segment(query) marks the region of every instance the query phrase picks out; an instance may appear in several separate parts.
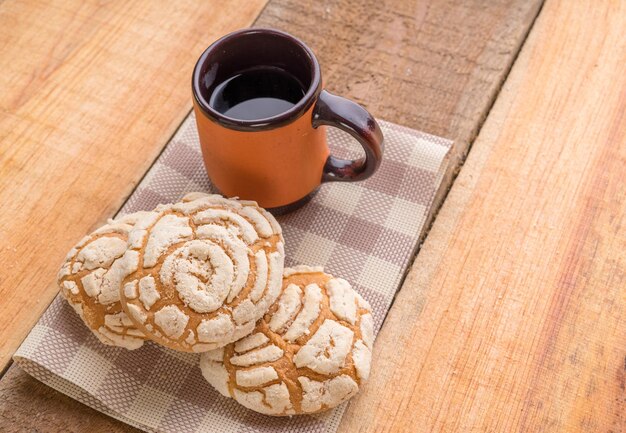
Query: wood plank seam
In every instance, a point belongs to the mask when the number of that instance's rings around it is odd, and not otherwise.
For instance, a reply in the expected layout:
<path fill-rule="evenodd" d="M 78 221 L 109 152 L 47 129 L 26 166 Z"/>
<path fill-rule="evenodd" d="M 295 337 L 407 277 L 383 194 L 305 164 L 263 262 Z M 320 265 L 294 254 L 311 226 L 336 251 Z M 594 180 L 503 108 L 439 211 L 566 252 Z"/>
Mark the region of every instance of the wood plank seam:
<path fill-rule="evenodd" d="M 458 160 L 450 162 L 454 165 L 450 169 L 450 178 L 449 183 L 442 182 L 439 190 L 435 195 L 429 214 L 421 233 L 410 263 L 403 274 L 399 285 L 400 289 L 395 293 L 392 302 L 383 319 L 383 324 L 386 319 L 413 265 L 443 204 L 453 186 L 456 179 L 470 151 L 472 146 L 494 105 L 500 92 L 512 70 L 513 66 L 519 55 L 535 23 L 539 17 L 544 4 L 542 0 L 531 22 L 523 36 L 515 53 L 508 65 L 502 78 L 490 98 L 489 103 L 471 135 L 466 146 L 459 146 L 455 142 L 452 148 L 465 148 L 464 152 L 458 156 Z"/>
<path fill-rule="evenodd" d="M 160 150 L 148 168 L 143 175 L 134 186 L 127 196 L 122 199 L 122 204 L 115 213 L 112 217 L 118 213 L 126 202 L 132 196 L 143 180 L 148 174 L 158 159 L 166 149 L 166 146 L 162 146 Z M 0 372 L 0 381 L 2 378 L 13 364 L 13 360 L 11 358 Z M 179 130 L 183 123 L 182 121 L 176 129 L 175 129 L 165 143 L 169 143 Z M 56 296 L 55 295 L 44 309 L 44 312 L 54 300 Z M 185 116 L 185 120 L 188 115 L 193 111 L 190 109 Z M 24 336 L 25 339 L 28 334 Z M 22 342 L 18 343 L 21 344 Z"/>
<path fill-rule="evenodd" d="M 372 385 L 350 405 L 341 431 L 457 431 L 626 432 L 625 356 L 626 242 L 624 235 L 626 188 L 622 178 L 626 167 L 624 116 L 626 112 L 626 82 L 619 66 L 626 60 L 626 42 L 623 37 L 626 9 L 620 2 L 569 2 L 554 0 L 546 4 L 484 125 L 453 188 L 383 328 L 373 360 L 379 374 L 372 377 Z M 399 414 L 390 421 L 387 412 L 396 410 Z M 403 346 L 403 358 L 394 353 L 398 346 Z"/>
<path fill-rule="evenodd" d="M 267 0 L 236 1 L 227 8 L 220 8 L 219 0 L 209 0 L 200 4 L 192 0 L 145 5 L 145 1 L 100 3 L 72 0 L 26 3 L 13 0 L 0 3 L 0 43 L 1 49 L 0 105 L 0 198 L 5 210 L 0 216 L 0 261 L 3 265 L 0 281 L 0 291 L 7 314 L 0 315 L 0 365 L 4 367 L 17 346 L 57 291 L 53 279 L 62 257 L 76 240 L 115 213 L 143 175 L 191 108 L 189 77 L 195 61 L 207 44 L 222 34 L 254 21 Z"/>

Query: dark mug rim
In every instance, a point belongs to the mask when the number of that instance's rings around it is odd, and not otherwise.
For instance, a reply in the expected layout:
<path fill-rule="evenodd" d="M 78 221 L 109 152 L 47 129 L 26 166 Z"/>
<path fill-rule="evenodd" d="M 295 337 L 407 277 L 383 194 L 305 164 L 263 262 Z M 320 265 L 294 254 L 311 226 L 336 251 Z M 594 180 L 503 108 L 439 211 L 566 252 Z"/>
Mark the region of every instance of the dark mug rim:
<path fill-rule="evenodd" d="M 207 118 L 227 128 L 243 131 L 258 131 L 274 129 L 292 122 L 300 117 L 313 106 L 321 91 L 321 71 L 320 66 L 312 50 L 299 39 L 283 31 L 267 28 L 248 28 L 235 31 L 222 37 L 210 45 L 202 54 L 195 65 L 192 76 L 192 90 L 194 101 Z M 298 49 L 308 61 L 311 77 L 310 83 L 303 97 L 291 108 L 279 114 L 266 118 L 250 120 L 238 119 L 226 116 L 211 107 L 208 100 L 204 97 L 201 85 L 206 73 L 206 64 L 211 62 L 210 58 L 227 44 L 237 39 L 255 35 L 269 35 L 284 39 Z"/>

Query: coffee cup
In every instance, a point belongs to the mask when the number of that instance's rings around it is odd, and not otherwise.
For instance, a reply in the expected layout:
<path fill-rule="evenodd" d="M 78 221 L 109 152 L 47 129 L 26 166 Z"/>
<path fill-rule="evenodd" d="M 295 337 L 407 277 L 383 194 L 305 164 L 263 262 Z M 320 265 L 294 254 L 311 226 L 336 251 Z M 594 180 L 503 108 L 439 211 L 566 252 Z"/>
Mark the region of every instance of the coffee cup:
<path fill-rule="evenodd" d="M 358 104 L 324 90 L 320 65 L 311 49 L 298 39 L 284 32 L 272 29 L 250 28 L 234 32 L 221 38 L 206 49 L 197 62 L 192 77 L 193 104 L 205 167 L 213 186 L 225 196 L 254 200 L 276 213 L 284 213 L 305 204 L 323 183 L 341 181 L 361 181 L 371 176 L 380 165 L 384 146 L 382 133 L 374 117 Z M 336 127 L 350 134 L 363 147 L 364 157 L 352 160 L 333 157 L 327 143 L 325 127 Z"/>

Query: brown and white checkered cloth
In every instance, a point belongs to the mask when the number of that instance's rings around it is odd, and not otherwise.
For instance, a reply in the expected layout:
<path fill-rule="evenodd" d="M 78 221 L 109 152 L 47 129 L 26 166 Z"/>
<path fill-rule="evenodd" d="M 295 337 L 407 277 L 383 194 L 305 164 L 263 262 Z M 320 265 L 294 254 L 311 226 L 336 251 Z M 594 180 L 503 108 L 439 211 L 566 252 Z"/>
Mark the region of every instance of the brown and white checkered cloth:
<path fill-rule="evenodd" d="M 15 362 L 35 378 L 83 403 L 124 422 L 148 431 L 167 432 L 282 432 L 331 433 L 336 431 L 346 404 L 324 414 L 286 418 L 274 418 L 255 413 L 215 392 L 202 377 L 198 365 L 198 355 L 175 352 L 150 343 L 135 351 L 105 346 L 98 341 L 63 300 L 57 296 L 15 354 Z M 430 204 L 441 179 L 442 167 L 451 144 L 446 140 L 389 123 L 380 121 L 386 141 L 384 160 L 378 172 L 367 181 L 355 183 L 331 183 L 323 185 L 312 201 L 300 210 L 279 218 L 286 242 L 287 266 L 299 264 L 323 265 L 329 273 L 346 278 L 372 305 L 378 330 L 410 263 Z M 203 166 L 194 118 L 190 115 L 119 213 L 151 209 L 160 203 L 176 201 L 187 191 L 212 191 Z M 350 155 L 356 146 L 349 136 L 335 129 L 328 129 L 329 142 L 335 154 Z"/>

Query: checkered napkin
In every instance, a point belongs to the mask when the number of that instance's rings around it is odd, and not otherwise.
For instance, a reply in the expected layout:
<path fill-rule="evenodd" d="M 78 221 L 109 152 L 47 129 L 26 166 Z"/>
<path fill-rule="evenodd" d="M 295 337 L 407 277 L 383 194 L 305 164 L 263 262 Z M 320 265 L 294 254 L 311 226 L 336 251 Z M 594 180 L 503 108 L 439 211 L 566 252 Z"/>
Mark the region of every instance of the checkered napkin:
<path fill-rule="evenodd" d="M 336 431 L 346 404 L 321 415 L 275 418 L 258 414 L 220 395 L 202 378 L 196 354 L 178 353 L 149 342 L 138 350 L 129 351 L 100 344 L 66 303 L 58 295 L 15 354 L 15 362 L 32 376 L 63 393 L 106 414 L 139 428 L 157 432 L 282 432 L 331 433 Z M 286 243 L 286 266 L 300 264 L 323 265 L 328 272 L 346 279 L 372 304 L 377 330 L 381 324 L 414 254 L 419 236 L 434 194 L 441 180 L 442 166 L 451 143 L 443 139 L 385 122 L 380 122 L 386 141 L 384 160 L 378 172 L 367 181 L 355 183 L 331 183 L 323 185 L 313 200 L 301 209 L 280 218 Z M 204 169 L 193 115 L 190 115 L 124 206 L 119 214 L 151 209 L 160 203 L 176 201 L 186 192 L 212 190 Z M 357 145 L 348 135 L 329 127 L 328 136 L 333 153 L 345 156 L 353 154 Z"/>

